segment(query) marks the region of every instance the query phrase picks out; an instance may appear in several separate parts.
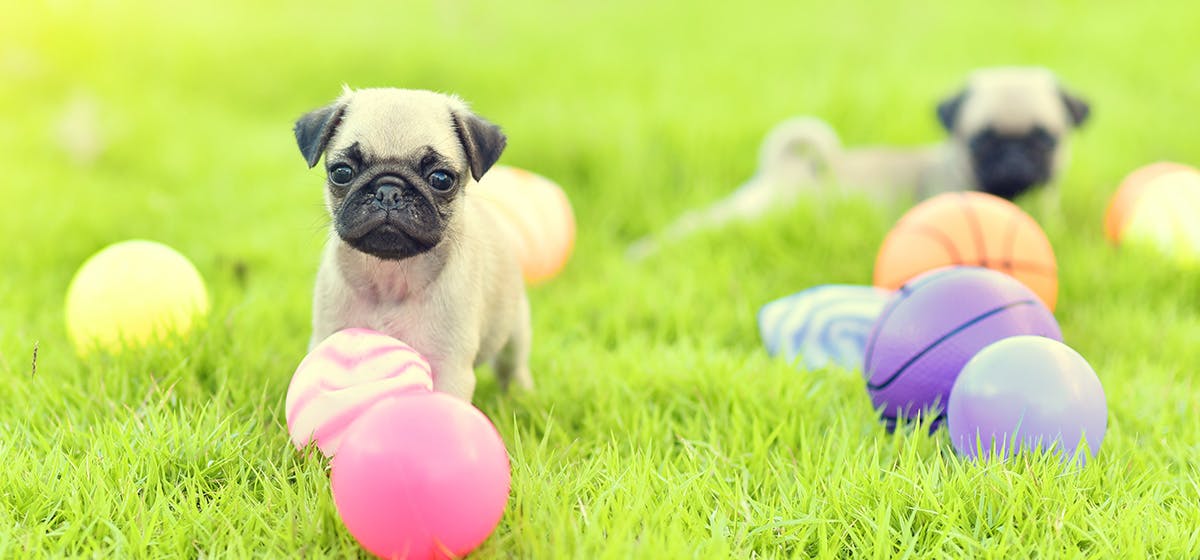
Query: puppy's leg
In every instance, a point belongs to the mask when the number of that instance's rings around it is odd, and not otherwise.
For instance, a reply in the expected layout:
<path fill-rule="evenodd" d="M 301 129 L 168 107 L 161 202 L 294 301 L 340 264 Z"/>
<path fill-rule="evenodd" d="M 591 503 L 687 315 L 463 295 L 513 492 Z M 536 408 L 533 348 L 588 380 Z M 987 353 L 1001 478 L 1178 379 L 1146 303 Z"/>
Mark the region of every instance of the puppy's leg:
<path fill-rule="evenodd" d="M 434 379 L 433 384 L 434 391 L 445 393 L 470 403 L 472 400 L 477 381 L 475 373 L 471 363 L 442 364 L 436 363 L 431 364 Z"/>
<path fill-rule="evenodd" d="M 1061 202 L 1061 191 L 1057 183 L 1049 183 L 1034 190 L 1030 195 L 1030 210 L 1034 217 L 1043 228 L 1057 229 L 1065 227 L 1066 223 L 1065 217 Z"/>
<path fill-rule="evenodd" d="M 533 389 L 534 383 L 528 365 L 532 334 L 530 314 L 528 301 L 527 297 L 522 297 L 518 314 L 517 324 L 509 340 L 497 356 L 493 365 L 502 391 L 507 391 L 510 383 L 515 382 L 519 389 L 528 391 Z"/>
<path fill-rule="evenodd" d="M 1047 219 L 1053 221 L 1058 225 L 1065 223 L 1065 217 L 1062 202 L 1062 196 L 1061 187 L 1056 183 L 1051 183 L 1044 188 L 1043 199 L 1043 212 Z"/>
<path fill-rule="evenodd" d="M 349 320 L 344 311 L 350 307 L 349 299 L 351 291 L 344 283 L 341 276 L 337 271 L 335 251 L 333 247 L 334 242 L 330 242 L 326 247 L 316 278 L 313 295 L 312 318 L 312 330 L 308 347 L 310 351 L 327 337 L 344 328 Z"/>

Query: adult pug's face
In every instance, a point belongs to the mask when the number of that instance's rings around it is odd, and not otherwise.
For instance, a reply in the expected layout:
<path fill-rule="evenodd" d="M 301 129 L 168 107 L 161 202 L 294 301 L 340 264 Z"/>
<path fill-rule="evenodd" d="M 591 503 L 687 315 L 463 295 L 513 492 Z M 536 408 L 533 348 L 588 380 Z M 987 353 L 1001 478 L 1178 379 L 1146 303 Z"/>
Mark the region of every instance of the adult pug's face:
<path fill-rule="evenodd" d="M 451 234 L 453 218 L 462 201 L 461 191 L 473 179 L 477 179 L 496 161 L 506 142 L 498 127 L 470 113 L 458 99 L 424 90 L 368 89 L 347 92 L 332 105 L 308 113 L 297 122 L 295 130 L 300 150 L 312 167 L 324 152 L 327 177 L 325 199 L 336 233 L 347 244 L 357 250 L 384 259 L 399 260 L 431 250 Z"/>
<path fill-rule="evenodd" d="M 939 116 L 945 126 L 964 144 L 977 184 L 981 190 L 1011 200 L 1031 188 L 1052 181 L 1064 158 L 1067 135 L 1086 120 L 1089 110 L 1086 103 L 1062 90 L 1051 72 L 1036 68 L 1000 68 L 978 71 L 973 74 L 965 91 L 939 105 Z"/>

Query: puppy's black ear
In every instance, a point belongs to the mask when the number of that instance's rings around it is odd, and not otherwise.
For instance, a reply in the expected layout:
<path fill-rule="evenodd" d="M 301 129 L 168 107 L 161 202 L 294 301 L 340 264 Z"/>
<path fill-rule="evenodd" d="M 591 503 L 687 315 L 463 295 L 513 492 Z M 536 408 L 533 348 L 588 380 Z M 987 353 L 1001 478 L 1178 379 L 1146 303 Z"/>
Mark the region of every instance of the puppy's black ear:
<path fill-rule="evenodd" d="M 498 126 L 472 113 L 466 113 L 452 112 L 453 124 L 467 157 L 472 176 L 477 182 L 484 174 L 499 158 L 506 145 L 506 137 Z"/>
<path fill-rule="evenodd" d="M 1090 114 L 1090 108 L 1089 104 L 1080 98 L 1060 89 L 1059 92 L 1075 127 L 1079 127 L 1086 121 Z"/>
<path fill-rule="evenodd" d="M 957 117 L 962 104 L 967 96 L 967 92 L 965 90 L 957 94 L 940 102 L 937 107 L 937 116 L 944 129 L 948 131 L 952 131 L 957 120 Z"/>
<path fill-rule="evenodd" d="M 297 120 L 294 127 L 294 133 L 300 150 L 310 168 L 316 165 L 340 123 L 345 110 L 345 104 L 334 104 L 308 112 Z"/>

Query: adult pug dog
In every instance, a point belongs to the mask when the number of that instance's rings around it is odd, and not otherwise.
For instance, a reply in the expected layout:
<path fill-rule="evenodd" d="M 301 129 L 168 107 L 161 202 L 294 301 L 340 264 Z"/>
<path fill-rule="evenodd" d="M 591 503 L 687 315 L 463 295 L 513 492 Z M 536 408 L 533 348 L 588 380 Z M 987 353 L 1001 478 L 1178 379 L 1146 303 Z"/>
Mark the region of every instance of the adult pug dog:
<path fill-rule="evenodd" d="M 491 362 L 502 386 L 533 387 L 527 363 L 531 337 L 529 309 L 519 265 L 491 207 L 472 194 L 472 187 L 497 160 L 507 143 L 499 127 L 472 113 L 460 99 L 428 91 L 393 89 L 347 90 L 331 104 L 305 114 L 295 124 L 295 137 L 309 168 L 317 164 L 324 153 L 326 174 L 324 200 L 333 224 L 317 275 L 314 296 L 311 347 L 338 330 L 351 327 L 371 328 L 407 342 L 427 359 L 432 367 L 435 389 L 469 401 L 476 385 L 474 366 Z"/>
<path fill-rule="evenodd" d="M 949 135 L 946 141 L 933 145 L 909 148 L 885 147 L 843 148 L 836 132 L 826 122 L 814 117 L 798 117 L 784 121 L 769 132 L 761 146 L 758 173 L 728 197 L 708 207 L 687 212 L 657 236 L 637 241 L 630 249 L 631 257 L 643 257 L 655 251 L 660 244 L 736 220 L 756 217 L 771 208 L 792 203 L 803 194 L 834 188 L 852 192 L 864 192 L 876 199 L 890 201 L 914 200 L 953 190 L 977 190 L 1012 199 L 1040 185 L 1051 184 L 1069 159 L 1069 133 L 1086 121 L 1090 111 L 1088 103 L 1065 90 L 1051 71 L 1040 67 L 999 67 L 978 70 L 969 75 L 964 89 L 937 104 L 937 117 Z"/>

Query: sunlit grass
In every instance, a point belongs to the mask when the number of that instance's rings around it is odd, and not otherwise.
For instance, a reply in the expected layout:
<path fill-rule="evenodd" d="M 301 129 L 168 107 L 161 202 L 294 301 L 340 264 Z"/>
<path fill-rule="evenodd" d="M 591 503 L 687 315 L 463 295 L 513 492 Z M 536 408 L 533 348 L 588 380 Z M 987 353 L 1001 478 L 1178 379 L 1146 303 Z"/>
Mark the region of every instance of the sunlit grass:
<path fill-rule="evenodd" d="M 1200 28 L 1193 6 L 1179 2 L 1170 16 L 1088 3 L 789 3 L 709 6 L 695 3 L 460 3 L 364 3 L 306 8 L 276 2 L 179 5 L 175 3 L 31 2 L 6 10 L 0 32 L 0 392 L 0 557 L 341 557 L 362 554 L 335 516 L 324 459 L 295 452 L 283 423 L 283 393 L 307 342 L 311 285 L 325 233 L 318 172 L 306 170 L 289 130 L 294 117 L 337 96 L 341 84 L 417 87 L 457 92 L 510 134 L 504 163 L 531 168 L 560 182 L 572 197 L 580 228 L 575 256 L 561 278 L 533 289 L 535 394 L 502 396 L 486 372 L 476 403 L 497 423 L 513 459 L 513 495 L 501 525 L 478 553 L 479 558 L 868 557 L 1200 557 L 1200 387 L 1200 273 L 1173 268 L 1152 254 L 1112 249 L 1100 235 L 1104 201 L 1124 172 L 1159 158 L 1200 163 L 1192 100 L 1200 98 L 1200 60 L 1188 50 Z M 759 139 L 774 122 L 797 113 L 819 114 L 834 123 L 848 144 L 932 142 L 940 138 L 932 106 L 973 67 L 1001 63 L 1045 63 L 1093 103 L 1094 118 L 1076 139 L 1072 164 L 1062 181 L 1063 215 L 1039 217 L 1055 247 L 1061 270 L 1060 320 L 1066 340 L 1098 370 L 1109 398 L 1109 432 L 1098 458 L 1077 471 L 1037 456 L 980 466 L 956 458 L 944 432 L 885 432 L 873 418 L 861 378 L 839 371 L 798 372 L 765 356 L 753 320 L 761 304 L 816 284 L 868 282 L 875 250 L 899 211 L 856 200 L 807 204 L 692 240 L 638 265 L 622 259 L 624 245 L 681 212 L 727 192 L 752 173 Z M 214 308 L 207 327 L 180 344 L 81 361 L 67 343 L 61 307 L 69 278 L 86 257 L 109 243 L 132 237 L 160 240 L 190 256 L 207 280 Z M 103 151 L 92 164 L 75 165 L 56 140 L 55 126 L 74 95 L 93 99 Z"/>

